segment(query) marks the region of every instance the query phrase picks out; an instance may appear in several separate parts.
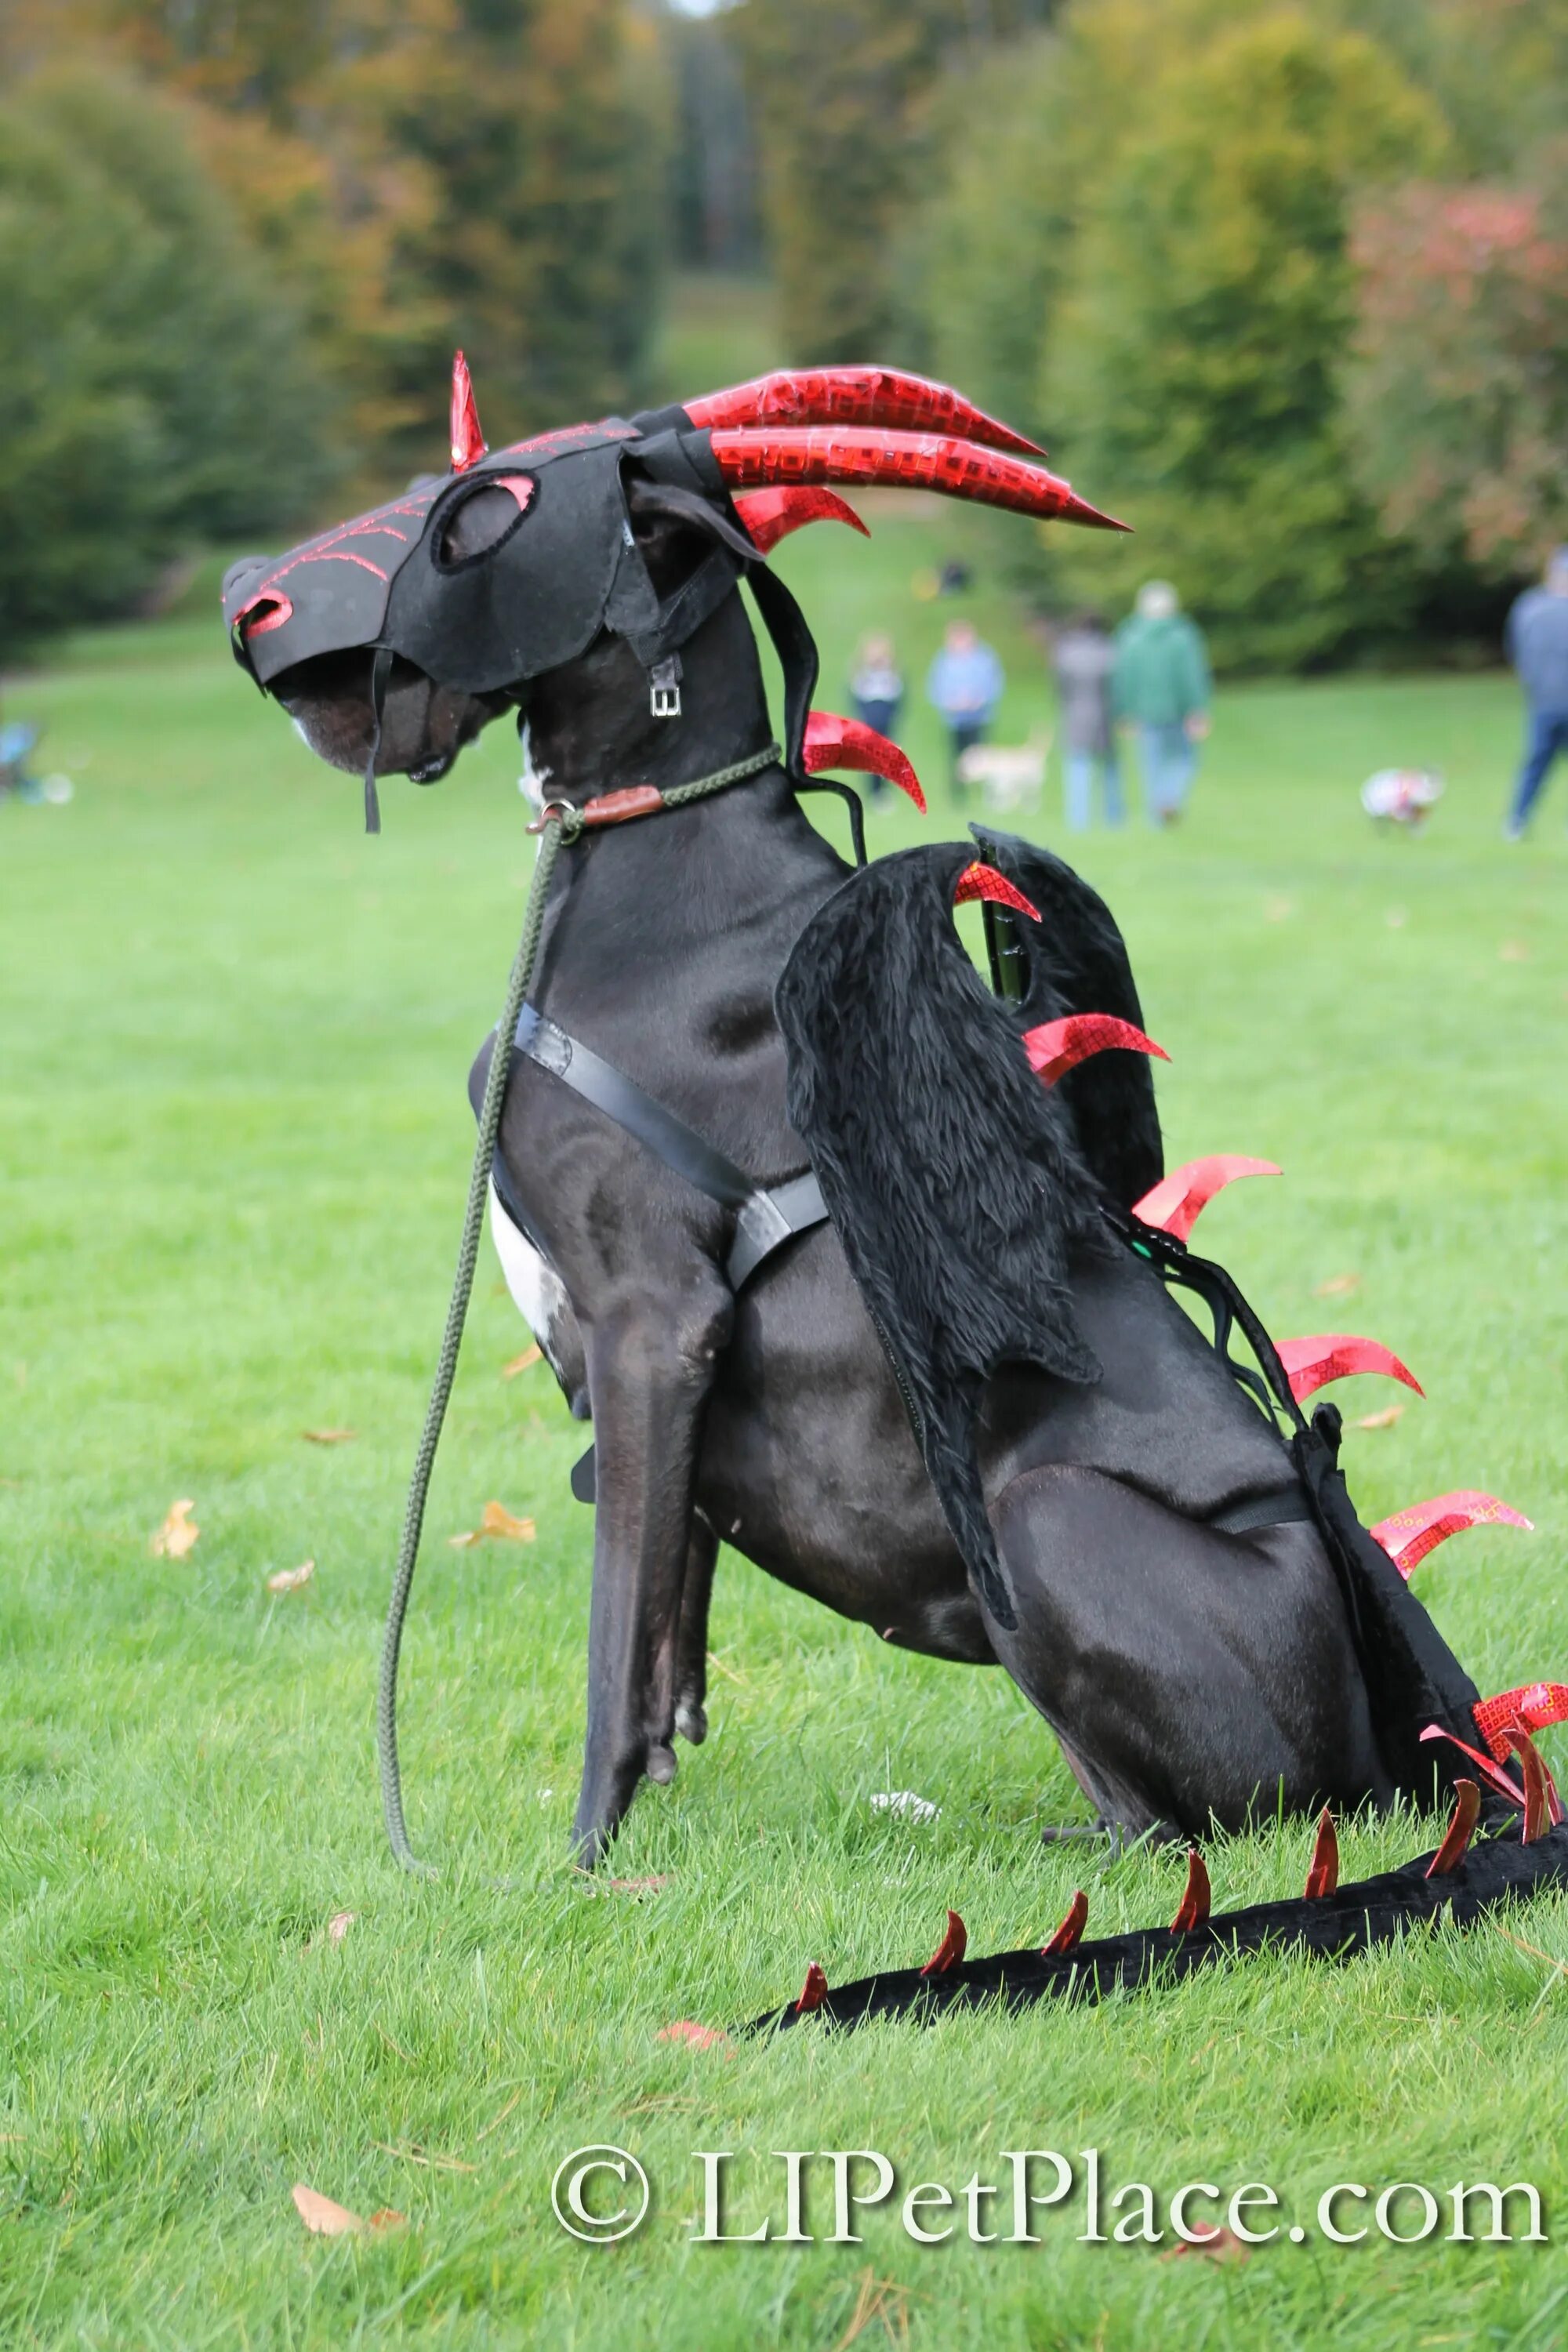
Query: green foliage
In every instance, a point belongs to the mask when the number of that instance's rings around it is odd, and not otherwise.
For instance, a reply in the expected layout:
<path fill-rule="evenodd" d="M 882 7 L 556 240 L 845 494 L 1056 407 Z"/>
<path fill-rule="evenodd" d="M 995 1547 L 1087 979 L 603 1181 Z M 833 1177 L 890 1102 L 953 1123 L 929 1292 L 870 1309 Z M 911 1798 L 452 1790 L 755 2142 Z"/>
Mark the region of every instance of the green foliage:
<path fill-rule="evenodd" d="M 45 77 L 23 88 L 0 112 L 0 650 L 70 620 L 123 609 L 174 552 L 211 539 L 260 530 L 300 517 L 330 475 L 331 402 L 303 352 L 297 312 L 252 251 L 198 162 L 181 110 L 132 87 L 78 71 Z"/>
<path fill-rule="evenodd" d="M 1536 566 L 1568 527 L 1568 151 L 1558 152 L 1555 204 L 1528 191 L 1413 184 L 1363 213 L 1355 242 L 1362 281 L 1360 325 L 1347 394 L 1360 478 L 1380 506 L 1385 526 L 1419 551 L 1435 569 L 1463 557 L 1484 575 L 1505 578 Z"/>
<path fill-rule="evenodd" d="M 1440 145 L 1437 118 L 1383 52 L 1357 34 L 1325 32 L 1306 16 L 1274 12 L 1226 33 L 1163 78 L 1159 115 L 1129 134 L 1091 191 L 1046 365 L 1047 404 L 1084 488 L 1136 522 L 1135 544 L 1063 547 L 1058 562 L 1067 587 L 1123 594 L 1137 574 L 1170 573 L 1211 630 L 1220 660 L 1289 667 L 1333 654 L 1357 635 L 1395 625 L 1414 589 L 1412 567 L 1385 540 L 1348 466 L 1335 371 L 1353 321 L 1355 288 L 1347 239 L 1350 205 L 1363 187 L 1421 168 Z"/>

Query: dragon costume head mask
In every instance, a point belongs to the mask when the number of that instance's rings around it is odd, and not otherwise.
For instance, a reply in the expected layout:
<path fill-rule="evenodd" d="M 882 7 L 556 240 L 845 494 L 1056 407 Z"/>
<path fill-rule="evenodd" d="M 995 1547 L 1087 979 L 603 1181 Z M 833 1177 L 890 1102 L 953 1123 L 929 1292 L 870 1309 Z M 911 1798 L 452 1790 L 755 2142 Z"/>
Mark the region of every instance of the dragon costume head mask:
<path fill-rule="evenodd" d="M 452 369 L 450 470 L 278 556 L 242 558 L 226 575 L 222 602 L 237 660 L 295 716 L 310 745 L 334 764 L 365 773 L 368 822 L 375 824 L 374 777 L 394 772 L 434 782 L 488 719 L 523 696 L 528 681 L 574 660 L 605 630 L 625 638 L 648 673 L 654 711 L 679 712 L 679 647 L 784 534 L 809 520 L 858 520 L 828 485 L 858 482 L 931 489 L 1035 516 L 1120 529 L 1037 462 L 1045 453 L 944 386 L 893 371 L 868 367 L 781 373 L 685 404 L 563 429 L 490 451 L 481 433 L 468 367 L 460 352 Z M 636 525 L 649 515 L 680 521 L 706 545 L 684 577 L 656 583 Z M 777 585 L 761 607 L 790 670 Z M 801 768 L 805 699 L 788 750 L 792 767 Z"/>

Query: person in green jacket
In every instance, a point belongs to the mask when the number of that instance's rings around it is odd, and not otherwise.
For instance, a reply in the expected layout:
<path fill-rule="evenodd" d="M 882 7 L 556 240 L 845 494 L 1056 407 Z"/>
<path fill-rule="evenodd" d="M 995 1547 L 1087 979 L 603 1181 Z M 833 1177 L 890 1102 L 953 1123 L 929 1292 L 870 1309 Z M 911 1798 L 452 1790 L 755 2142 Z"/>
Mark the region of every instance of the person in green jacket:
<path fill-rule="evenodd" d="M 1112 679 L 1112 707 L 1120 727 L 1137 733 L 1148 820 L 1154 825 L 1173 825 L 1180 816 L 1196 770 L 1197 746 L 1208 733 L 1211 680 L 1202 636 L 1194 624 L 1180 612 L 1176 592 L 1167 582 L 1147 582 L 1138 593 L 1135 612 L 1118 629 Z"/>

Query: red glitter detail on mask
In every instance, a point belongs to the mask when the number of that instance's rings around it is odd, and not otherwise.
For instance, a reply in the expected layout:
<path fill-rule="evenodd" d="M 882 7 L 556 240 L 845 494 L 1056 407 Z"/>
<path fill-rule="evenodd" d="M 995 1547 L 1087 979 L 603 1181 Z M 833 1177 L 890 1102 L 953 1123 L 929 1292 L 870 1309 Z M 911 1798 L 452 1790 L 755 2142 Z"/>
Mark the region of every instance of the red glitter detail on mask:
<path fill-rule="evenodd" d="M 1401 1360 L 1379 1342 L 1349 1335 L 1321 1335 L 1277 1342 L 1277 1352 L 1288 1376 L 1292 1395 L 1300 1402 L 1325 1384 L 1352 1374 L 1376 1373 L 1398 1380 L 1422 1396 L 1420 1384 Z"/>
<path fill-rule="evenodd" d="M 1025 1033 L 1021 1040 L 1032 1068 L 1047 1087 L 1054 1086 L 1068 1071 L 1092 1055 L 1110 1049 L 1121 1049 L 1169 1059 L 1163 1049 L 1133 1024 L 1114 1016 L 1097 1013 L 1078 1013 L 1042 1024 Z"/>
<path fill-rule="evenodd" d="M 989 901 L 1026 915 L 1037 922 L 1041 919 L 1038 909 L 1009 881 L 994 868 L 975 860 L 961 872 L 953 889 L 953 905 L 978 900 Z"/>
<path fill-rule="evenodd" d="M 682 404 L 693 425 L 700 428 L 847 425 L 943 433 L 984 446 L 1041 459 L 1047 453 L 1031 440 L 973 405 L 958 392 L 940 383 L 895 370 L 870 366 L 847 366 L 779 372 Z"/>
<path fill-rule="evenodd" d="M 1279 1166 L 1265 1160 L 1232 1154 L 1218 1154 L 1186 1163 L 1163 1178 L 1133 1205 L 1133 1213 L 1142 1223 L 1163 1231 L 1178 1241 L 1186 1241 L 1205 1206 L 1233 1181 L 1250 1176 L 1281 1174 Z"/>
<path fill-rule="evenodd" d="M 1065 481 L 1015 457 L 970 441 L 935 435 L 824 427 L 783 428 L 766 431 L 712 431 L 710 449 L 722 478 L 734 489 L 784 483 L 803 485 L 862 482 L 935 491 L 1046 520 L 1061 520 L 1119 531 L 1128 527 L 1086 504 Z"/>
<path fill-rule="evenodd" d="M 1406 1580 L 1427 1554 L 1452 1535 L 1477 1525 L 1498 1524 L 1531 1530 L 1533 1523 L 1500 1499 L 1479 1490 L 1458 1490 L 1405 1507 L 1373 1527 L 1370 1531 Z"/>
<path fill-rule="evenodd" d="M 1423 1742 L 1445 1740 L 1459 1748 L 1478 1769 L 1488 1784 L 1497 1792 L 1517 1805 L 1523 1805 L 1523 1791 L 1489 1754 L 1471 1746 L 1454 1733 L 1434 1723 L 1425 1727 L 1419 1736 Z M 1509 1742 L 1502 1743 L 1501 1753 L 1507 1755 Z"/>
<path fill-rule="evenodd" d="M 804 744 L 804 763 L 808 774 L 839 767 L 885 776 L 909 795 L 921 814 L 926 814 L 927 803 L 916 772 L 905 753 L 887 738 L 858 719 L 814 709 L 807 716 Z"/>

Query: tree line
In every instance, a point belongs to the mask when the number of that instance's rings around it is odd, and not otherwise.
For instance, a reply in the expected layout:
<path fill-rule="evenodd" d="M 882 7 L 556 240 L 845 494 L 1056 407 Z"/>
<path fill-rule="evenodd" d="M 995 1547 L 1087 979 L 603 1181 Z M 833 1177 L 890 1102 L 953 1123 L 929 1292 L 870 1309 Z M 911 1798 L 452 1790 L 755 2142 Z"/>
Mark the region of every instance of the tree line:
<path fill-rule="evenodd" d="M 1489 626 L 1498 601 L 1568 526 L 1568 0 L 738 0 L 704 17 L 631 0 L 0 0 L 0 659 L 51 627 L 126 608 L 180 549 L 276 532 L 437 462 L 450 349 L 460 341 L 510 430 L 632 406 L 650 390 L 649 361 L 672 265 L 771 270 L 791 361 L 886 359 L 934 371 L 1037 435 L 1084 493 L 1137 523 L 1135 541 L 1010 530 L 996 540 L 1041 604 L 1119 603 L 1151 571 L 1175 577 L 1229 666 L 1301 667 Z"/>

